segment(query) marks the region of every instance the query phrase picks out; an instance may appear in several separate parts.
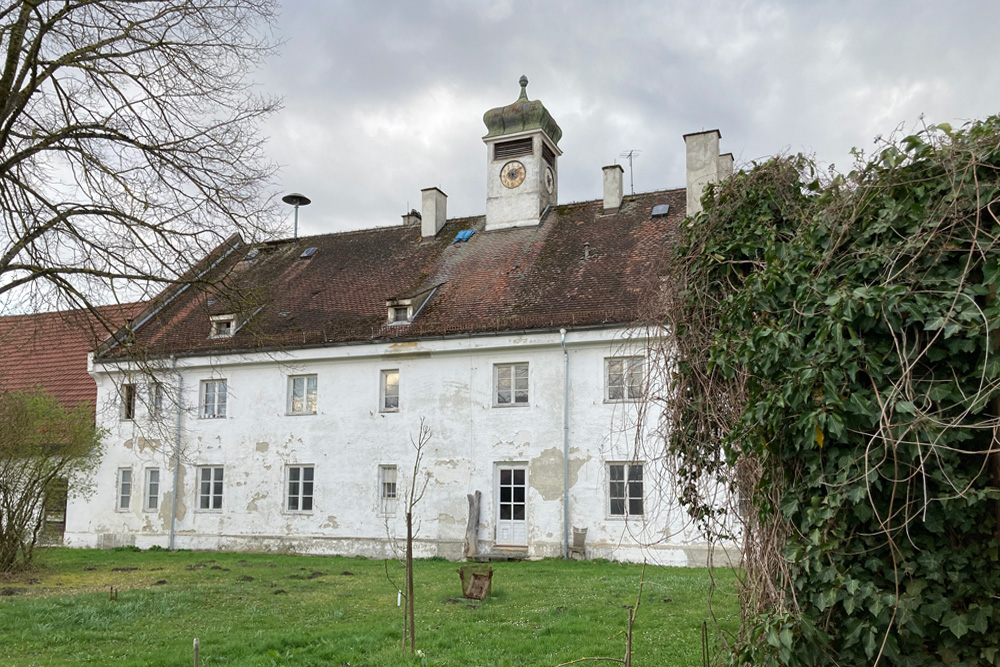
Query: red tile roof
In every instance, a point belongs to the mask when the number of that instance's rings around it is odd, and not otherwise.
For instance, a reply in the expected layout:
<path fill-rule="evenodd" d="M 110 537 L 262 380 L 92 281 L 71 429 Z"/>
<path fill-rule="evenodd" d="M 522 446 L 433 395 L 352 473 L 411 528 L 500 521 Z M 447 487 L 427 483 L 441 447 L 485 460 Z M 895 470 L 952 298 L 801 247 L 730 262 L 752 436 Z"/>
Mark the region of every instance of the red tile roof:
<path fill-rule="evenodd" d="M 98 307 L 99 317 L 85 310 L 54 312 L 29 315 L 0 317 L 0 390 L 25 390 L 40 386 L 55 397 L 66 407 L 74 407 L 81 402 L 96 403 L 96 384 L 87 371 L 87 355 L 102 340 L 108 336 L 107 328 L 101 323 L 101 317 L 117 325 L 127 316 L 140 309 L 142 304 Z"/>
<path fill-rule="evenodd" d="M 150 354 L 202 354 L 214 351 L 241 351 L 523 330 L 630 323 L 638 319 L 641 294 L 657 280 L 656 272 L 685 212 L 685 190 L 679 189 L 628 196 L 617 213 L 604 215 L 601 200 L 555 206 L 537 226 L 484 232 L 484 217 L 450 219 L 434 239 L 421 239 L 420 226 L 399 226 L 286 240 L 253 247 L 238 243 L 212 254 L 215 265 L 199 286 L 163 293 L 136 320 L 135 344 Z M 387 324 L 387 301 L 435 289 L 411 324 Z M 238 312 L 240 327 L 232 338 L 210 338 L 210 316 Z M 663 204 L 671 206 L 668 217 L 651 218 L 652 207 Z M 467 242 L 453 243 L 458 231 L 476 230 Z M 317 249 L 309 259 L 300 257 L 307 248 Z M 107 353 L 122 354 L 120 346 Z"/>

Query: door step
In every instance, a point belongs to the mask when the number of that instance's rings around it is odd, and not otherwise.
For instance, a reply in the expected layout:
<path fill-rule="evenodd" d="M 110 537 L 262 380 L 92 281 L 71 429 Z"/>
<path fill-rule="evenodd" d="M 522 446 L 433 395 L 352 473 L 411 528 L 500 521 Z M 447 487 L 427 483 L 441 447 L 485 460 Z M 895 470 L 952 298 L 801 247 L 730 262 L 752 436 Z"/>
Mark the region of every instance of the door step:
<path fill-rule="evenodd" d="M 492 562 L 515 561 L 524 560 L 528 558 L 528 548 L 506 547 L 498 547 L 489 553 L 482 553 L 469 557 L 468 560 L 478 562 Z"/>

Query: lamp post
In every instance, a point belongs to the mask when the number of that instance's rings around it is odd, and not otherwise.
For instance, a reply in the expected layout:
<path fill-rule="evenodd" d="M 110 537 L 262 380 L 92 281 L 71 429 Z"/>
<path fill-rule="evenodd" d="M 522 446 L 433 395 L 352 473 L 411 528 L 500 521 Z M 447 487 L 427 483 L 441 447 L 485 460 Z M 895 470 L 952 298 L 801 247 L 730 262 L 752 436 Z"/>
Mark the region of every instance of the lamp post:
<path fill-rule="evenodd" d="M 292 193 L 282 197 L 282 201 L 285 203 L 293 206 L 295 211 L 294 220 L 294 238 L 297 238 L 298 220 L 298 210 L 300 206 L 305 206 L 310 204 L 312 200 L 300 193 Z"/>

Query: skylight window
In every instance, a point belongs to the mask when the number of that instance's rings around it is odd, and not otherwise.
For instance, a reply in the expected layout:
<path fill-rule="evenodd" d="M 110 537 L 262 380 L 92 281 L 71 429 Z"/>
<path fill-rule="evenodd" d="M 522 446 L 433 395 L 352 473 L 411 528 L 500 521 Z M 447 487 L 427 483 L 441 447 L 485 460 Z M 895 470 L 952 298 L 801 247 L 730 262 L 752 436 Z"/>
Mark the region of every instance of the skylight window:
<path fill-rule="evenodd" d="M 653 219 L 665 217 L 669 214 L 669 204 L 661 204 L 653 207 L 651 217 Z"/>
<path fill-rule="evenodd" d="M 311 258 L 319 249 L 315 247 L 310 247 L 301 253 L 300 258 L 305 259 Z"/>

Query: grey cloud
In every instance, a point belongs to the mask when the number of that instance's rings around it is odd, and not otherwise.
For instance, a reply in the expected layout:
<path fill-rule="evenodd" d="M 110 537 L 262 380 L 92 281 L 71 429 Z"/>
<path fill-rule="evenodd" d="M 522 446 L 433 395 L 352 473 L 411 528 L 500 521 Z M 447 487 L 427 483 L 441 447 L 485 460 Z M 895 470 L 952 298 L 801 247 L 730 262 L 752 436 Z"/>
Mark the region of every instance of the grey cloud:
<path fill-rule="evenodd" d="M 279 28 L 287 43 L 259 77 L 262 88 L 285 96 L 285 110 L 268 124 L 271 156 L 284 167 L 278 188 L 306 192 L 315 203 L 301 212 L 304 234 L 396 224 L 408 206 L 419 208 L 419 189 L 434 185 L 449 193 L 449 215 L 479 215 L 486 205 L 482 112 L 516 99 L 518 76 L 528 75 L 530 98 L 543 100 L 563 129 L 560 196 L 565 202 L 600 196 L 600 169 L 630 148 L 643 151 L 635 162 L 636 191 L 683 185 L 683 133 L 718 127 L 723 133 L 723 150 L 735 152 L 738 163 L 789 150 L 813 152 L 821 159 L 846 169 L 851 146 L 871 148 L 873 137 L 927 113 L 928 122 L 955 122 L 996 112 L 995 92 L 1000 75 L 985 63 L 994 46 L 990 30 L 1000 13 L 993 3 L 966 3 L 943 12 L 938 2 L 629 2 L 522 2 L 516 1 L 348 2 L 286 0 Z"/>

